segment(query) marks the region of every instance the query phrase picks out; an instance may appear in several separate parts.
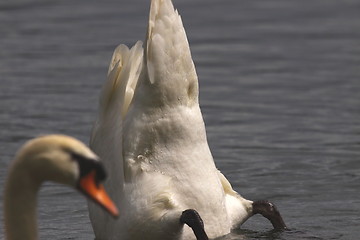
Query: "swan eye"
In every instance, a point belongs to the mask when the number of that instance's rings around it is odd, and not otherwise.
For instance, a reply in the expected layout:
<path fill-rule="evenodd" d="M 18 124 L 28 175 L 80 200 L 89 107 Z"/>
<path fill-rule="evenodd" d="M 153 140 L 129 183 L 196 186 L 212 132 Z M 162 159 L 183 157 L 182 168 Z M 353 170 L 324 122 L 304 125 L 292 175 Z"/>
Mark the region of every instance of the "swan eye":
<path fill-rule="evenodd" d="M 79 178 L 80 179 L 85 176 L 89 174 L 90 172 L 95 170 L 95 178 L 96 184 L 98 184 L 104 180 L 105 180 L 106 176 L 105 170 L 102 164 L 96 159 L 87 158 L 77 153 L 71 152 L 72 160 L 76 161 L 78 164 L 80 173 Z"/>

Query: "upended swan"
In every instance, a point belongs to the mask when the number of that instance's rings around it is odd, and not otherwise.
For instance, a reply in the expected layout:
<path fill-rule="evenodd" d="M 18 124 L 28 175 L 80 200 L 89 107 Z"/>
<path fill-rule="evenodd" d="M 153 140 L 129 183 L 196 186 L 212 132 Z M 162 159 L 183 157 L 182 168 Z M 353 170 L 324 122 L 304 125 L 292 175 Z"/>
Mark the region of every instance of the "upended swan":
<path fill-rule="evenodd" d="M 238 227 L 250 217 L 258 213 L 269 219 L 275 229 L 285 229 L 286 225 L 276 207 L 268 201 L 251 201 L 244 198 L 234 191 L 226 178 L 216 167 L 207 142 L 205 127 L 198 101 L 198 80 L 182 21 L 178 13 L 173 6 L 171 0 L 152 0 L 145 46 L 138 42 L 130 49 L 123 45 L 118 46 L 113 54 L 108 73 L 108 79 L 104 86 L 100 99 L 99 115 L 93 129 L 90 144 L 91 149 L 104 160 L 104 164 L 109 170 L 109 178 L 104 184 L 106 189 L 121 211 L 120 217 L 115 221 L 89 203 L 90 218 L 97 240 L 158 239 L 203 239 L 214 238 L 228 234 L 233 229 Z"/>
<path fill-rule="evenodd" d="M 105 179 L 105 171 L 97 156 L 88 148 L 85 145 L 74 138 L 62 135 L 48 135 L 28 141 L 19 151 L 10 166 L 5 187 L 4 200 L 5 235 L 7 240 L 34 240 L 38 238 L 37 230 L 36 209 L 37 192 L 44 181 L 52 181 L 68 185 L 77 189 L 103 208 L 115 218 L 118 214 L 118 210 L 106 193 L 103 186 L 99 183 Z"/>

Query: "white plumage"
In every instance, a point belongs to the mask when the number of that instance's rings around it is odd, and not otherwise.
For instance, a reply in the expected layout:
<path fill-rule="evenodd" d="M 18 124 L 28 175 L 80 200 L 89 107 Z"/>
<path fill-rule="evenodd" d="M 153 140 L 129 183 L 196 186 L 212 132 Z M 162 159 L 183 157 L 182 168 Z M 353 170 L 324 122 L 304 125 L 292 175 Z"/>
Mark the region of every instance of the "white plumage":
<path fill-rule="evenodd" d="M 4 222 L 5 236 L 7 240 L 34 240 L 38 239 L 36 212 L 37 198 L 37 194 L 43 182 L 47 181 L 51 181 L 67 185 L 77 189 L 83 193 L 95 203 L 101 211 L 105 210 L 113 216 L 118 216 L 118 210 L 109 198 L 100 183 L 104 178 L 106 174 L 97 156 L 88 148 L 82 143 L 72 137 L 61 135 L 49 135 L 36 138 L 29 141 L 19 150 L 9 168 L 4 190 Z M 98 205 L 104 208 L 100 209 Z"/>
<path fill-rule="evenodd" d="M 190 227 L 180 225 L 179 219 L 182 212 L 187 209 L 196 209 L 205 223 L 205 230 L 210 238 L 218 237 L 229 233 L 231 229 L 240 225 L 252 214 L 252 202 L 243 198 L 234 191 L 228 181 L 216 168 L 207 141 L 205 128 L 198 100 L 198 80 L 182 21 L 170 0 L 152 0 L 146 41 L 144 51 L 139 42 L 130 50 L 122 44 L 116 49 L 111 61 L 108 78 L 102 93 L 99 116 L 92 133 L 91 147 L 104 161 L 110 175 L 104 186 L 120 208 L 120 217 L 116 222 L 89 204 L 91 222 L 97 239 L 196 239 Z"/>

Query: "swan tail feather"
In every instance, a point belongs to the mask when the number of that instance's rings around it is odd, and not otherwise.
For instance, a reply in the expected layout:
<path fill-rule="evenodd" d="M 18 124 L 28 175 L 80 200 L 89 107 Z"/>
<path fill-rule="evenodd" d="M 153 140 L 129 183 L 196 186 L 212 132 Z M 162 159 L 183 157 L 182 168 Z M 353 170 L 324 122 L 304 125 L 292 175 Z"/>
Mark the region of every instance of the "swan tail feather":
<path fill-rule="evenodd" d="M 186 104 L 197 103 L 198 99 L 198 81 L 187 38 L 183 25 L 182 20 L 180 16 L 170 0 L 152 0 L 151 4 L 145 49 L 145 59 L 148 83 L 154 87 L 159 94 L 157 95 L 166 101 L 170 102 L 174 101 L 181 102 Z"/>

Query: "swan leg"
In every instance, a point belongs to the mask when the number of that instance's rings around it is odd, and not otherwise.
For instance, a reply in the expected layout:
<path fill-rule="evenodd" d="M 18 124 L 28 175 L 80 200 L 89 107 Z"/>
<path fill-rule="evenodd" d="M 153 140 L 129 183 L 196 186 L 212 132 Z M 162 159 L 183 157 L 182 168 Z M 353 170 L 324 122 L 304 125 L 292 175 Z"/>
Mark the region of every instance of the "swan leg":
<path fill-rule="evenodd" d="M 258 214 L 260 214 L 269 220 L 273 226 L 275 230 L 286 230 L 287 228 L 280 213 L 274 204 L 266 200 L 260 200 L 258 201 L 254 201 L 252 205 L 253 210 L 253 215 Z"/>
<path fill-rule="evenodd" d="M 183 211 L 181 216 L 180 219 L 180 223 L 185 224 L 186 224 L 190 227 L 191 227 L 197 239 L 198 240 L 208 240 L 208 237 L 204 229 L 204 224 L 199 214 L 196 210 L 192 209 L 188 209 L 184 211 Z"/>

